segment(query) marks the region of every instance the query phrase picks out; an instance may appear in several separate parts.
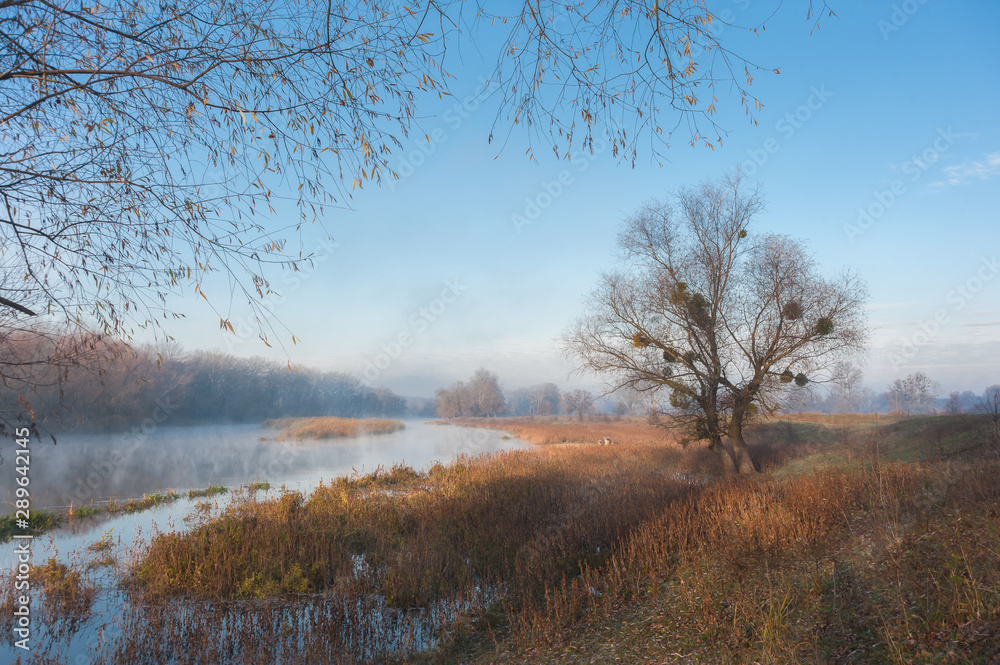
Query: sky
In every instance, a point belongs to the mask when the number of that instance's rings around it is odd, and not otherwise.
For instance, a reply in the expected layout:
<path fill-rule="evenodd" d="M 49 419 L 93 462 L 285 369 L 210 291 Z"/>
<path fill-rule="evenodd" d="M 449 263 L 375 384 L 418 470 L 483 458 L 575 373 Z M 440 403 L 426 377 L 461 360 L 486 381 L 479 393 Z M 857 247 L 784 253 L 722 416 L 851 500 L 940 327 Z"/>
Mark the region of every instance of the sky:
<path fill-rule="evenodd" d="M 667 197 L 681 187 L 720 177 L 738 166 L 763 189 L 768 205 L 752 224 L 755 231 L 787 234 L 804 241 L 826 273 L 853 270 L 869 283 L 871 342 L 864 366 L 866 383 L 879 392 L 894 379 L 920 370 L 938 382 L 943 393 L 1000 383 L 1000 80 L 999 4 L 934 0 L 830 2 L 838 16 L 823 18 L 818 31 L 806 19 L 806 0 L 786 0 L 758 36 L 727 28 L 721 38 L 753 62 L 781 73 L 758 75 L 751 90 L 764 105 L 750 124 L 735 97 L 720 96 L 722 142 L 713 149 L 688 145 L 682 128 L 660 159 L 641 151 L 634 167 L 599 149 L 560 160 L 537 136 L 528 155 L 529 137 L 515 129 L 504 148 L 487 140 L 497 112 L 493 100 L 480 89 L 493 68 L 487 40 L 461 38 L 445 63 L 456 76 L 444 101 L 428 98 L 404 147 L 391 160 L 401 180 L 356 191 L 343 209 L 328 209 L 322 227 L 307 227 L 290 247 L 317 254 L 313 267 L 297 274 L 270 273 L 276 292 L 267 302 L 282 326 L 281 344 L 270 349 L 239 323 L 247 314 L 237 301 L 232 308 L 237 334 L 219 332 L 218 316 L 192 293 L 170 304 L 188 317 L 166 328 L 185 348 L 270 357 L 302 366 L 348 372 L 407 396 L 425 396 L 486 366 L 510 389 L 550 381 L 564 388 L 599 386 L 598 378 L 574 372 L 575 362 L 561 356 L 560 336 L 584 311 L 585 300 L 603 272 L 615 268 L 615 238 L 622 220 L 648 199 Z M 711 6 L 748 25 L 780 4 L 775 0 L 719 0 Z"/>

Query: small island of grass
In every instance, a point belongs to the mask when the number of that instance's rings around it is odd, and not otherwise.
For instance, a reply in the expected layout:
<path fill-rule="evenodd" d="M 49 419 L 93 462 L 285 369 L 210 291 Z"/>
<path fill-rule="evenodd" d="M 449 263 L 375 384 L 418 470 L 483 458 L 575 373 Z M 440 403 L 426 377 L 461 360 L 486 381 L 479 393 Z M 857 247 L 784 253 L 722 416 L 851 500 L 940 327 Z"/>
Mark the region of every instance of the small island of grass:
<path fill-rule="evenodd" d="M 304 440 L 310 439 L 317 440 L 340 438 L 354 438 L 359 436 L 387 434 L 404 429 L 405 423 L 395 420 L 374 418 L 362 419 L 331 417 L 309 417 L 307 418 L 286 418 L 265 420 L 262 426 L 269 429 L 281 430 L 279 438 L 283 439 Z"/>

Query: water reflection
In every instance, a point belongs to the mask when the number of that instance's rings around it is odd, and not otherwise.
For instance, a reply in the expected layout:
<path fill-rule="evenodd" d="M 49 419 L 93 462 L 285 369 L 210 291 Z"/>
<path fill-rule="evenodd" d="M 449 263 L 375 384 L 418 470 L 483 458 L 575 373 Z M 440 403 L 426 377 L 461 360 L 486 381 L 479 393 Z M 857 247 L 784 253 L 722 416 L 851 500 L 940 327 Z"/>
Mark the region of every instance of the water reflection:
<path fill-rule="evenodd" d="M 249 425 L 162 428 L 142 436 L 75 435 L 61 438 L 58 445 L 34 442 L 31 453 L 31 491 L 34 506 L 59 509 L 114 497 L 125 498 L 167 489 L 184 490 L 222 484 L 232 488 L 257 480 L 269 480 L 273 497 L 282 486 L 307 493 L 321 482 L 356 471 L 360 473 L 401 462 L 420 470 L 457 457 L 529 446 L 494 430 L 433 425 L 409 420 L 405 429 L 391 434 L 350 440 L 296 443 L 274 441 L 276 432 Z M 195 505 L 203 500 L 182 499 L 142 513 L 100 516 L 67 522 L 62 528 L 34 539 L 32 546 L 34 566 L 40 566 L 52 555 L 61 561 L 90 561 L 100 558 L 89 548 L 107 534 L 111 545 L 100 555 L 118 563 L 111 566 L 91 568 L 87 577 L 100 588 L 90 612 L 73 620 L 72 629 L 64 629 L 63 618 L 42 614 L 33 634 L 35 657 L 60 662 L 93 662 L 94 654 L 118 654 L 128 635 L 139 634 L 136 625 L 154 625 L 158 631 L 179 617 L 175 607 L 153 622 L 148 610 L 129 609 L 134 625 L 122 613 L 129 607 L 114 581 L 156 533 L 182 530 L 225 507 L 232 497 L 227 494 L 207 499 L 216 508 L 206 513 Z M 288 608 L 277 602 L 265 603 L 261 612 L 272 612 L 283 621 L 296 613 L 315 614 L 331 625 L 319 634 L 328 636 L 335 622 L 348 641 L 364 641 L 362 652 L 387 653 L 401 639 L 418 648 L 427 645 L 433 632 L 463 603 L 477 603 L 481 598 L 452 599 L 452 605 L 428 612 L 389 612 L 375 606 L 381 622 L 356 621 L 336 607 L 335 597 Z M 13 464 L 7 459 L 0 469 L 0 486 L 13 502 Z M 7 572 L 15 565 L 13 542 L 0 549 L 0 566 Z M 23 655 L 9 641 L 0 642 L 0 663 Z M 215 626 L 230 609 L 210 608 L 202 619 Z M 244 617 L 250 627 L 275 617 L 257 615 L 258 607 Z M 135 662 L 133 653 L 108 657 L 109 662 Z M 291 640 L 319 638 L 307 631 L 306 635 L 290 635 Z M 329 637 L 321 640 L 330 650 Z"/>
<path fill-rule="evenodd" d="M 69 507 L 115 498 L 127 498 L 166 489 L 186 490 L 214 485 L 236 486 L 259 479 L 307 490 L 322 480 L 401 461 L 420 470 L 435 461 L 448 462 L 460 454 L 476 454 L 527 445 L 492 430 L 433 425 L 419 421 L 408 421 L 405 429 L 391 434 L 348 440 L 295 443 L 274 440 L 277 432 L 254 425 L 224 425 L 160 428 L 150 431 L 120 435 L 76 434 L 60 438 L 57 446 L 46 440 L 32 443 L 30 468 L 32 505 L 63 510 Z M 0 515 L 13 512 L 15 479 L 13 462 L 8 458 L 0 467 Z"/>

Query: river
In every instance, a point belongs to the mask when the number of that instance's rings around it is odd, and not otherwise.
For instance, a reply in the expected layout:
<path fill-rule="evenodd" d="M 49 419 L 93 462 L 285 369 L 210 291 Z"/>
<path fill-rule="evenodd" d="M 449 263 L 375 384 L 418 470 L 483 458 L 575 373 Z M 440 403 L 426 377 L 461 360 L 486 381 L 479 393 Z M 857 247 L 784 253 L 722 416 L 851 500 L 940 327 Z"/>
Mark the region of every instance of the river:
<path fill-rule="evenodd" d="M 93 555 L 87 549 L 104 536 L 114 544 L 107 553 L 121 561 L 133 559 L 157 533 L 185 530 L 195 521 L 222 510 L 231 498 L 227 493 L 212 498 L 215 508 L 207 513 L 195 505 L 205 499 L 186 499 L 186 490 L 218 485 L 235 488 L 254 481 L 269 481 L 269 496 L 287 489 L 308 492 L 322 482 L 353 473 L 365 473 L 400 462 L 422 471 L 436 462 L 447 463 L 463 455 L 475 455 L 531 445 L 495 430 L 436 425 L 410 419 L 403 430 L 389 434 L 346 440 L 287 442 L 276 440 L 277 432 L 254 425 L 221 425 L 155 428 L 123 434 L 71 434 L 60 437 L 55 445 L 49 438 L 30 443 L 30 486 L 32 506 L 64 512 L 70 507 L 138 497 L 160 491 L 175 490 L 182 499 L 133 515 L 100 516 L 69 521 L 54 531 L 34 538 L 31 557 L 36 567 L 53 557 L 65 562 Z M 91 579 L 100 587 L 87 630 L 65 632 L 47 630 L 44 624 L 35 624 L 33 634 L 37 653 L 57 654 L 68 662 L 91 662 L 94 646 L 89 639 L 99 634 L 105 648 L 121 628 L 114 627 L 118 593 L 111 587 L 113 575 L 96 570 Z M 4 513 L 12 513 L 15 487 L 13 441 L 4 444 L 0 478 Z M 6 572 L 15 567 L 15 543 L 6 543 L 0 551 L 0 564 Z M 0 646 L 0 664 L 26 654 L 5 639 Z"/>

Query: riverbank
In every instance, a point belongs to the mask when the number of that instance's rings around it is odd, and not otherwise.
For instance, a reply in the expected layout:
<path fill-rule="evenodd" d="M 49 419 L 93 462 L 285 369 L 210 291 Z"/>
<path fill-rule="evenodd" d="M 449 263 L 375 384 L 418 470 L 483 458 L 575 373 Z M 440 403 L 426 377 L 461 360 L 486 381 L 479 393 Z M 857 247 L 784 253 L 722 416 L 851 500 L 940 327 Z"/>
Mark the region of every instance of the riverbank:
<path fill-rule="evenodd" d="M 1000 465 L 981 437 L 981 418 L 959 416 L 911 419 L 882 426 L 777 422 L 757 429 L 751 442 L 754 457 L 770 470 L 751 478 L 712 480 L 714 455 L 700 446 L 682 447 L 671 442 L 543 447 L 470 457 L 420 470 L 397 464 L 337 479 L 309 492 L 243 493 L 228 507 L 183 533 L 163 534 L 121 568 L 129 600 L 121 614 L 124 630 L 107 662 L 127 662 L 137 654 L 183 653 L 202 662 L 383 662 L 464 663 L 523 662 L 802 662 L 993 662 L 1000 626 L 1000 564 L 996 532 L 1000 499 Z"/>

